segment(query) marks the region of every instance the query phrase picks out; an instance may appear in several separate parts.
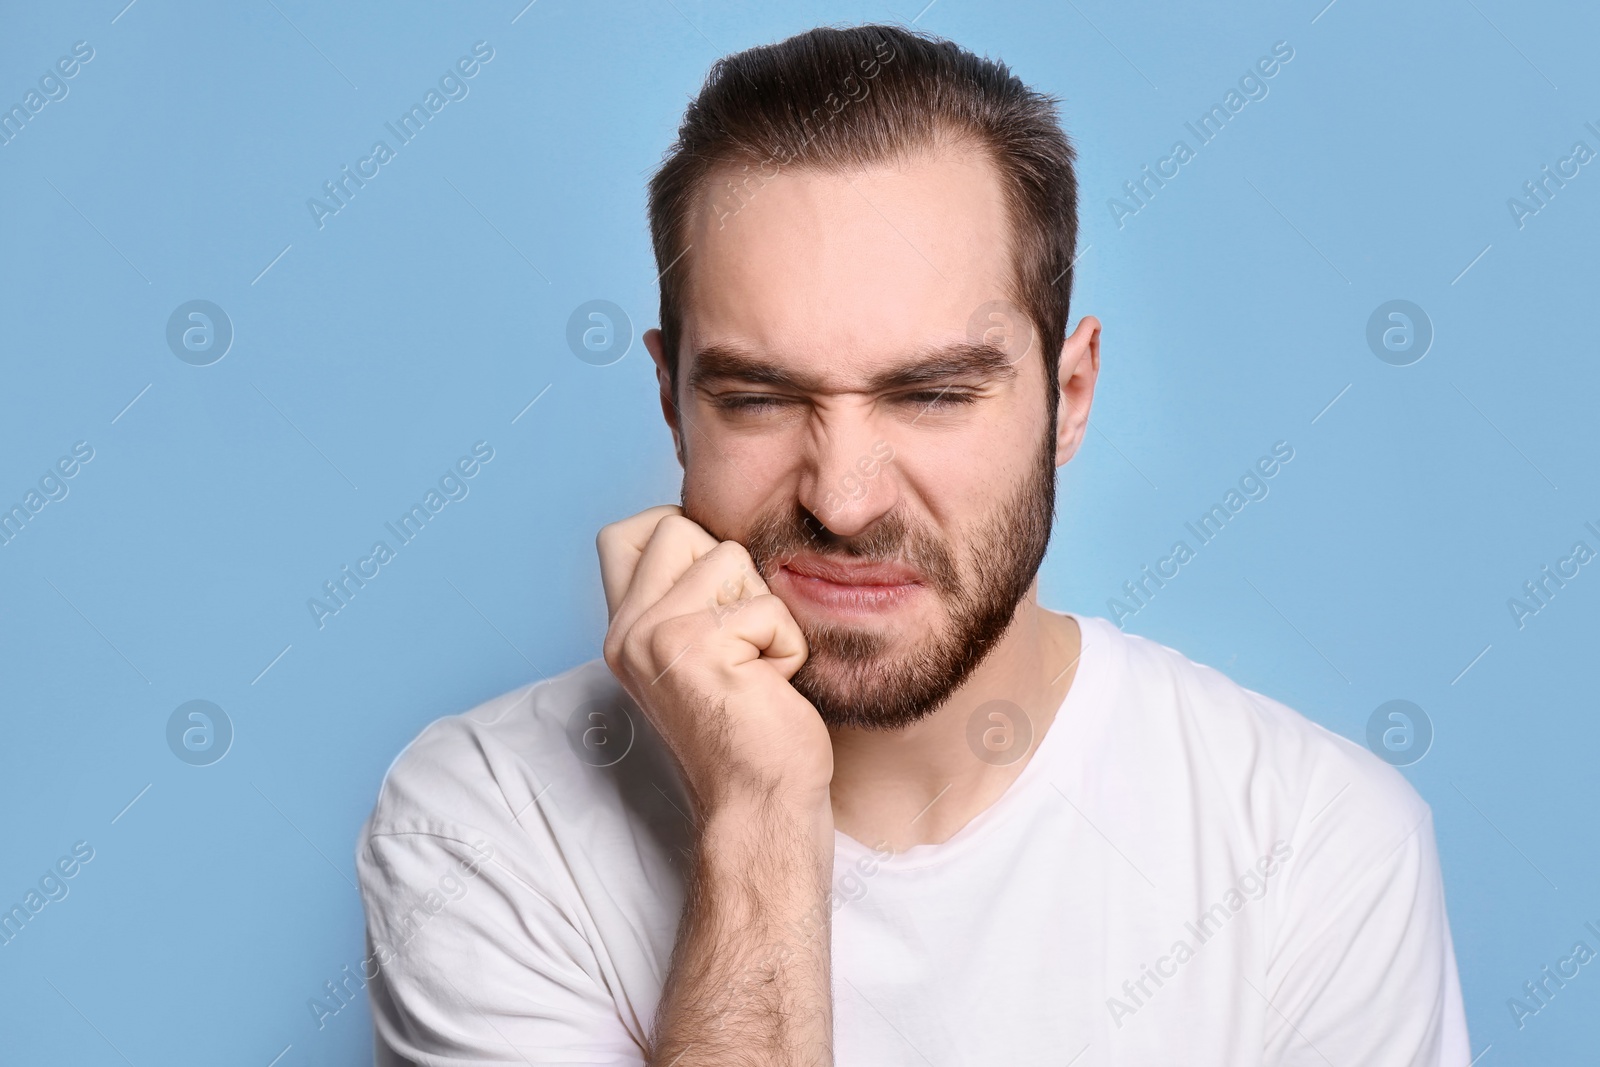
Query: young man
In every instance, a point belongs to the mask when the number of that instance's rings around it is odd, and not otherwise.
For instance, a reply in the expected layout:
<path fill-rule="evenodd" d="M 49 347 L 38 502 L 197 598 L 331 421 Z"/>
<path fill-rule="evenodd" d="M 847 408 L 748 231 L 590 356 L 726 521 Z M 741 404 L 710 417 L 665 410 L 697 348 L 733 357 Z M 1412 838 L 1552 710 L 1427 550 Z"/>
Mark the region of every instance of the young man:
<path fill-rule="evenodd" d="M 661 328 L 646 335 L 684 477 L 682 500 L 606 526 L 597 539 L 610 623 L 600 660 L 431 725 L 391 768 L 357 857 L 377 975 L 371 984 L 381 1064 L 909 1064 L 1466 1065 L 1468 1042 L 1428 807 L 1392 768 L 1284 706 L 1103 619 L 1041 608 L 1035 578 L 1053 523 L 1055 475 L 1082 443 L 1099 365 L 1099 323 L 1090 316 L 1066 333 L 1076 227 L 1073 154 L 1050 99 L 950 43 L 877 26 L 812 32 L 718 62 L 651 185 L 650 215 L 661 279 Z"/>

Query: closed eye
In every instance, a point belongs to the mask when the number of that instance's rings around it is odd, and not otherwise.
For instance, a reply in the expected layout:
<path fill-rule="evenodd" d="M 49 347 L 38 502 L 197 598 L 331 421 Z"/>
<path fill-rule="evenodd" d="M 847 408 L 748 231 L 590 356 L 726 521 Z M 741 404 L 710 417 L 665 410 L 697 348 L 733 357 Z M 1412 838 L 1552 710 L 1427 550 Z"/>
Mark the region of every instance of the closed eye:
<path fill-rule="evenodd" d="M 721 410 L 736 414 L 761 414 L 773 411 L 789 402 L 789 398 L 777 394 L 759 393 L 757 394 L 728 394 L 715 397 L 713 402 Z"/>
<path fill-rule="evenodd" d="M 899 395 L 898 399 L 902 402 L 922 410 L 945 408 L 975 404 L 980 397 L 970 392 L 949 388 L 943 388 L 936 390 L 923 390 Z"/>
<path fill-rule="evenodd" d="M 977 403 L 981 398 L 973 391 L 946 386 L 936 389 L 923 389 L 896 394 L 890 398 L 891 402 L 920 411 L 945 410 Z M 797 402 L 795 398 L 776 393 L 733 393 L 719 395 L 712 398 L 714 404 L 719 410 L 736 415 L 754 415 L 769 414 Z"/>

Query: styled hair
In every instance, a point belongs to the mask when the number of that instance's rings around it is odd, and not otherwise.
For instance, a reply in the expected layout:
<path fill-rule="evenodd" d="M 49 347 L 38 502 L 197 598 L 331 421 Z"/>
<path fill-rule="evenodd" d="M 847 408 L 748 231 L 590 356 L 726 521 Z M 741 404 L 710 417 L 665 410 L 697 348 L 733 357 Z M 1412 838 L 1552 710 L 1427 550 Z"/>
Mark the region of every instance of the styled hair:
<path fill-rule="evenodd" d="M 896 26 L 868 25 L 846 28 L 819 28 L 718 59 L 686 110 L 678 134 L 649 183 L 648 206 L 654 254 L 660 274 L 660 324 L 672 389 L 676 388 L 684 293 L 694 250 L 685 243 L 693 213 L 704 203 L 712 175 L 726 180 L 723 188 L 708 190 L 721 226 L 759 197 L 759 189 L 785 169 L 839 173 L 906 159 L 916 153 L 945 146 L 973 146 L 987 153 L 1000 173 L 1011 234 L 1013 271 L 1009 301 L 1029 320 L 1042 347 L 1053 423 L 1057 393 L 1057 365 L 1068 319 L 1077 228 L 1077 190 L 1073 146 L 1059 124 L 1056 98 L 1031 90 L 1000 62 L 977 56 L 952 42 Z"/>

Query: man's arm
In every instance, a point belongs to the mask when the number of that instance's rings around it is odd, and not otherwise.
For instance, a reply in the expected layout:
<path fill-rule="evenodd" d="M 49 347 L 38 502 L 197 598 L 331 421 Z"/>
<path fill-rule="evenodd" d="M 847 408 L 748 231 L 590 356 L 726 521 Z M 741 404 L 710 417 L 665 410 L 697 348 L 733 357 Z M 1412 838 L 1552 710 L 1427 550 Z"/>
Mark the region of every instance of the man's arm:
<path fill-rule="evenodd" d="M 1370 780 L 1353 783 L 1296 849 L 1294 883 L 1281 922 L 1285 933 L 1272 954 L 1263 995 L 1269 1003 L 1264 1062 L 1282 1067 L 1325 1067 L 1326 1062 L 1403 1067 L 1465 1067 L 1470 1057 L 1460 991 L 1430 813 L 1396 771 L 1381 766 Z"/>
<path fill-rule="evenodd" d="M 701 824 L 678 941 L 657 1018 L 653 1064 L 682 1066 L 738 1063 L 815 1065 L 831 1063 L 830 937 L 828 891 L 832 854 L 832 821 L 825 796 L 819 811 L 780 802 L 712 813 Z"/>
<path fill-rule="evenodd" d="M 815 709 L 787 682 L 805 661 L 806 641 L 784 604 L 770 593 L 741 545 L 717 541 L 673 508 L 663 506 L 604 528 L 597 541 L 611 621 L 605 644 L 606 662 L 671 748 L 696 809 L 697 839 L 685 910 L 657 1017 L 652 1062 L 660 1067 L 714 1067 L 732 1064 L 827 1066 L 833 1062 L 828 889 L 833 857 L 833 824 L 828 789 L 833 767 L 830 738 Z"/>

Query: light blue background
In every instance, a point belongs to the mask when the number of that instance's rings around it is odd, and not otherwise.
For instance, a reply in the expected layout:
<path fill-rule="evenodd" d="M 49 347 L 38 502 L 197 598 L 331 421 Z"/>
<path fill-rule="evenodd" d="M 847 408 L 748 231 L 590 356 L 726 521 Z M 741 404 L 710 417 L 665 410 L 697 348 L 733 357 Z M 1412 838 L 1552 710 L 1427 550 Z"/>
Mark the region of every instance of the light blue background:
<path fill-rule="evenodd" d="M 78 40 L 96 55 L 0 154 L 0 503 L 9 506 L 80 439 L 96 456 L 0 555 L 0 903 L 8 907 L 80 839 L 96 856 L 0 955 L 0 1058 L 11 1064 L 350 1064 L 370 1057 L 364 1004 L 317 1025 L 306 1001 L 364 953 L 353 865 L 355 838 L 391 759 L 426 722 L 596 655 L 605 622 L 591 540 L 601 523 L 677 496 L 677 475 L 642 345 L 607 368 L 578 361 L 563 340 L 568 315 L 583 300 L 615 300 L 642 330 L 656 321 L 642 187 L 715 57 L 825 22 L 911 21 L 922 4 L 507 1 L 501 4 L 107 3 L 0 6 L 0 105 L 11 106 Z M 1600 567 L 1589 566 L 1520 630 L 1506 602 L 1600 523 L 1594 313 L 1600 163 L 1588 166 L 1520 229 L 1506 202 L 1600 123 L 1593 8 L 1481 0 L 1206 5 L 937 1 L 916 25 L 1007 61 L 1030 84 L 1058 95 L 1081 155 L 1082 253 L 1074 311 L 1104 320 L 1103 373 L 1087 447 L 1063 474 L 1057 534 L 1041 580 L 1046 604 L 1095 614 L 1280 439 L 1296 457 L 1129 625 L 1359 741 L 1376 706 L 1403 697 L 1425 708 L 1437 733 L 1431 752 L 1405 772 L 1434 808 L 1475 1053 L 1487 1065 L 1577 1062 L 1600 1038 L 1600 965 L 1589 966 L 1519 1032 L 1505 1003 L 1600 921 L 1595 644 Z M 470 488 L 320 631 L 305 604 L 479 439 L 496 451 Z M 480 39 L 496 54 L 455 101 L 319 231 L 305 204 Z M 1295 58 L 1149 204 L 1118 228 L 1106 201 L 1157 159 L 1278 40 Z M 1364 341 L 1368 314 L 1395 297 L 1420 303 L 1437 333 L 1427 357 L 1406 368 L 1381 363 Z M 191 698 L 219 703 L 237 732 L 227 757 L 207 768 L 182 764 L 165 744 L 167 716 Z M 229 354 L 208 368 L 181 363 L 164 342 L 168 315 L 192 298 L 223 306 L 237 332 Z"/>

